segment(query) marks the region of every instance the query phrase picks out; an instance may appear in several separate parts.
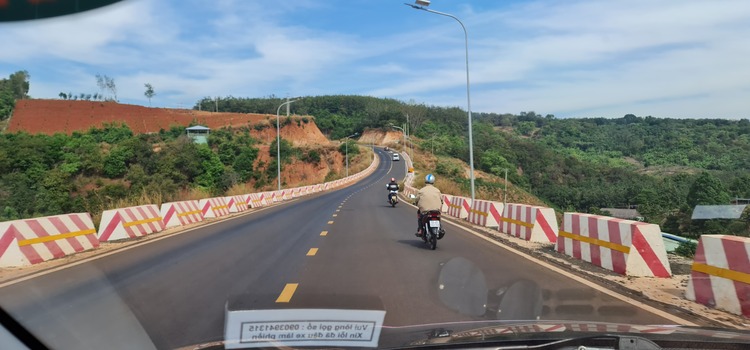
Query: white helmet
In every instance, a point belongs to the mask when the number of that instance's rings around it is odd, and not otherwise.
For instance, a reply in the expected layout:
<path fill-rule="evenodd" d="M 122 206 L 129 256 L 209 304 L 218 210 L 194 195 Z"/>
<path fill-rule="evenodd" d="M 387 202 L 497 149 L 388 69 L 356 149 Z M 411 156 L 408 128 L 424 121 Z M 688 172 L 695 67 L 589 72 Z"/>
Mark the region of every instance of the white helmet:
<path fill-rule="evenodd" d="M 435 180 L 435 176 L 432 174 L 427 174 L 425 178 L 425 183 L 430 184 L 434 184 Z"/>

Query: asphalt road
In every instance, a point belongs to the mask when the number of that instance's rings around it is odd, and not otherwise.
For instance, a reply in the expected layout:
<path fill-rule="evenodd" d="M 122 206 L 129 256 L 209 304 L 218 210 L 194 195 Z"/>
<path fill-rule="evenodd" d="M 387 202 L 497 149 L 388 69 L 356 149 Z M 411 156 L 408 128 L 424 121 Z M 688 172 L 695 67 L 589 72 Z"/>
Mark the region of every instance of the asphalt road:
<path fill-rule="evenodd" d="M 414 235 L 416 227 L 415 209 L 402 203 L 393 209 L 386 202 L 385 184 L 390 177 L 403 178 L 403 162 L 393 162 L 379 149 L 382 162 L 374 174 L 359 183 L 337 191 L 319 194 L 191 231 L 15 284 L 0 289 L 0 304 L 54 348 L 172 348 L 222 339 L 226 309 L 309 308 L 339 308 L 382 309 L 386 311 L 385 325 L 395 326 L 466 320 L 541 318 L 545 319 L 618 322 L 641 324 L 666 324 L 673 323 L 545 268 L 489 243 L 455 226 L 448 225 L 446 237 L 439 241 L 437 250 L 432 251 Z M 505 296 L 501 303 L 491 297 L 503 291 Z"/>

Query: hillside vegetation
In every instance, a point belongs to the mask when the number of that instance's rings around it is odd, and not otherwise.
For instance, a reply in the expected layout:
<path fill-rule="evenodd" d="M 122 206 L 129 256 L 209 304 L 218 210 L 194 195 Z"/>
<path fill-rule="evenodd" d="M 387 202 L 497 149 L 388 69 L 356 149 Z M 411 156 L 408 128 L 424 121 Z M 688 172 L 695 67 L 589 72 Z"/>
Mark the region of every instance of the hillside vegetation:
<path fill-rule="evenodd" d="M 748 235 L 748 221 L 710 221 L 692 222 L 689 218 L 695 204 L 728 204 L 733 197 L 750 198 L 750 122 L 746 119 L 733 121 L 708 119 L 698 120 L 664 119 L 629 115 L 615 119 L 558 119 L 551 115 L 541 116 L 531 111 L 517 114 L 474 113 L 474 162 L 477 169 L 500 176 L 508 169 L 511 182 L 560 210 L 598 213 L 600 208 L 636 206 L 647 221 L 662 224 L 664 231 L 689 236 L 710 232 Z M 417 146 L 441 156 L 453 157 L 468 163 L 467 116 L 461 108 L 447 108 L 361 96 L 320 96 L 303 98 L 293 104 L 295 113 L 314 115 L 321 131 L 336 139 L 369 128 L 389 128 L 390 124 L 404 126 L 409 115 L 408 125 Z M 227 98 L 218 99 L 219 111 L 258 113 L 275 113 L 275 108 L 285 100 L 278 98 Z M 448 177 L 467 190 L 469 184 L 465 172 L 451 168 L 445 162 L 437 162 L 435 172 Z M 215 100 L 203 99 L 194 108 L 208 108 Z M 477 180 L 480 186 L 497 186 Z"/>
<path fill-rule="evenodd" d="M 275 139 L 266 145 L 252 137 L 250 127 L 213 130 L 208 138 L 208 145 L 196 144 L 184 134 L 184 128 L 178 127 L 156 133 L 135 135 L 127 125 L 108 125 L 103 128 L 67 134 L 29 134 L 24 132 L 0 134 L 0 221 L 74 212 L 89 212 L 96 217 L 102 210 L 141 204 L 158 204 L 168 201 L 203 198 L 216 195 L 237 194 L 276 188 L 277 164 Z M 282 181 L 285 187 L 316 183 L 343 177 L 344 152 L 336 145 L 326 143 L 312 146 L 296 146 L 282 137 L 281 148 Z M 348 151 L 353 172 L 368 166 L 372 155 L 361 153 L 357 145 L 351 145 Z"/>

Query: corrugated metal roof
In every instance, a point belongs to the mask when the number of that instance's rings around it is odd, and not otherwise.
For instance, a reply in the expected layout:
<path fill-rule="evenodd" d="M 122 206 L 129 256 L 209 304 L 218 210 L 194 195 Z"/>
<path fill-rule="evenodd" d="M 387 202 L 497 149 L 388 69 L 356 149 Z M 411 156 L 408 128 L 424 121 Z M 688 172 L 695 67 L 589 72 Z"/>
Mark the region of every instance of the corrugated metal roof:
<path fill-rule="evenodd" d="M 197 125 L 195 126 L 194 126 L 186 128 L 186 130 L 193 131 L 203 131 L 210 130 L 210 128 L 203 126 Z"/>
<path fill-rule="evenodd" d="M 605 211 L 610 213 L 612 217 L 624 219 L 635 219 L 641 217 L 641 216 L 636 209 L 613 208 L 601 208 L 601 211 Z"/>
<path fill-rule="evenodd" d="M 739 219 L 747 206 L 748 205 L 697 205 L 693 211 L 691 219 L 694 220 L 723 219 Z"/>

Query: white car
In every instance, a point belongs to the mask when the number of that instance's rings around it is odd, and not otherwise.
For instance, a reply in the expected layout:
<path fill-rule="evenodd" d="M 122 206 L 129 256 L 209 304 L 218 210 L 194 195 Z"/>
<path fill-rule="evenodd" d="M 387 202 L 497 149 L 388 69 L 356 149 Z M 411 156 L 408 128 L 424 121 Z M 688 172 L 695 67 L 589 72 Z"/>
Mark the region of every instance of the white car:
<path fill-rule="evenodd" d="M 400 161 L 400 155 L 396 153 L 394 153 L 392 159 L 394 161 Z"/>

